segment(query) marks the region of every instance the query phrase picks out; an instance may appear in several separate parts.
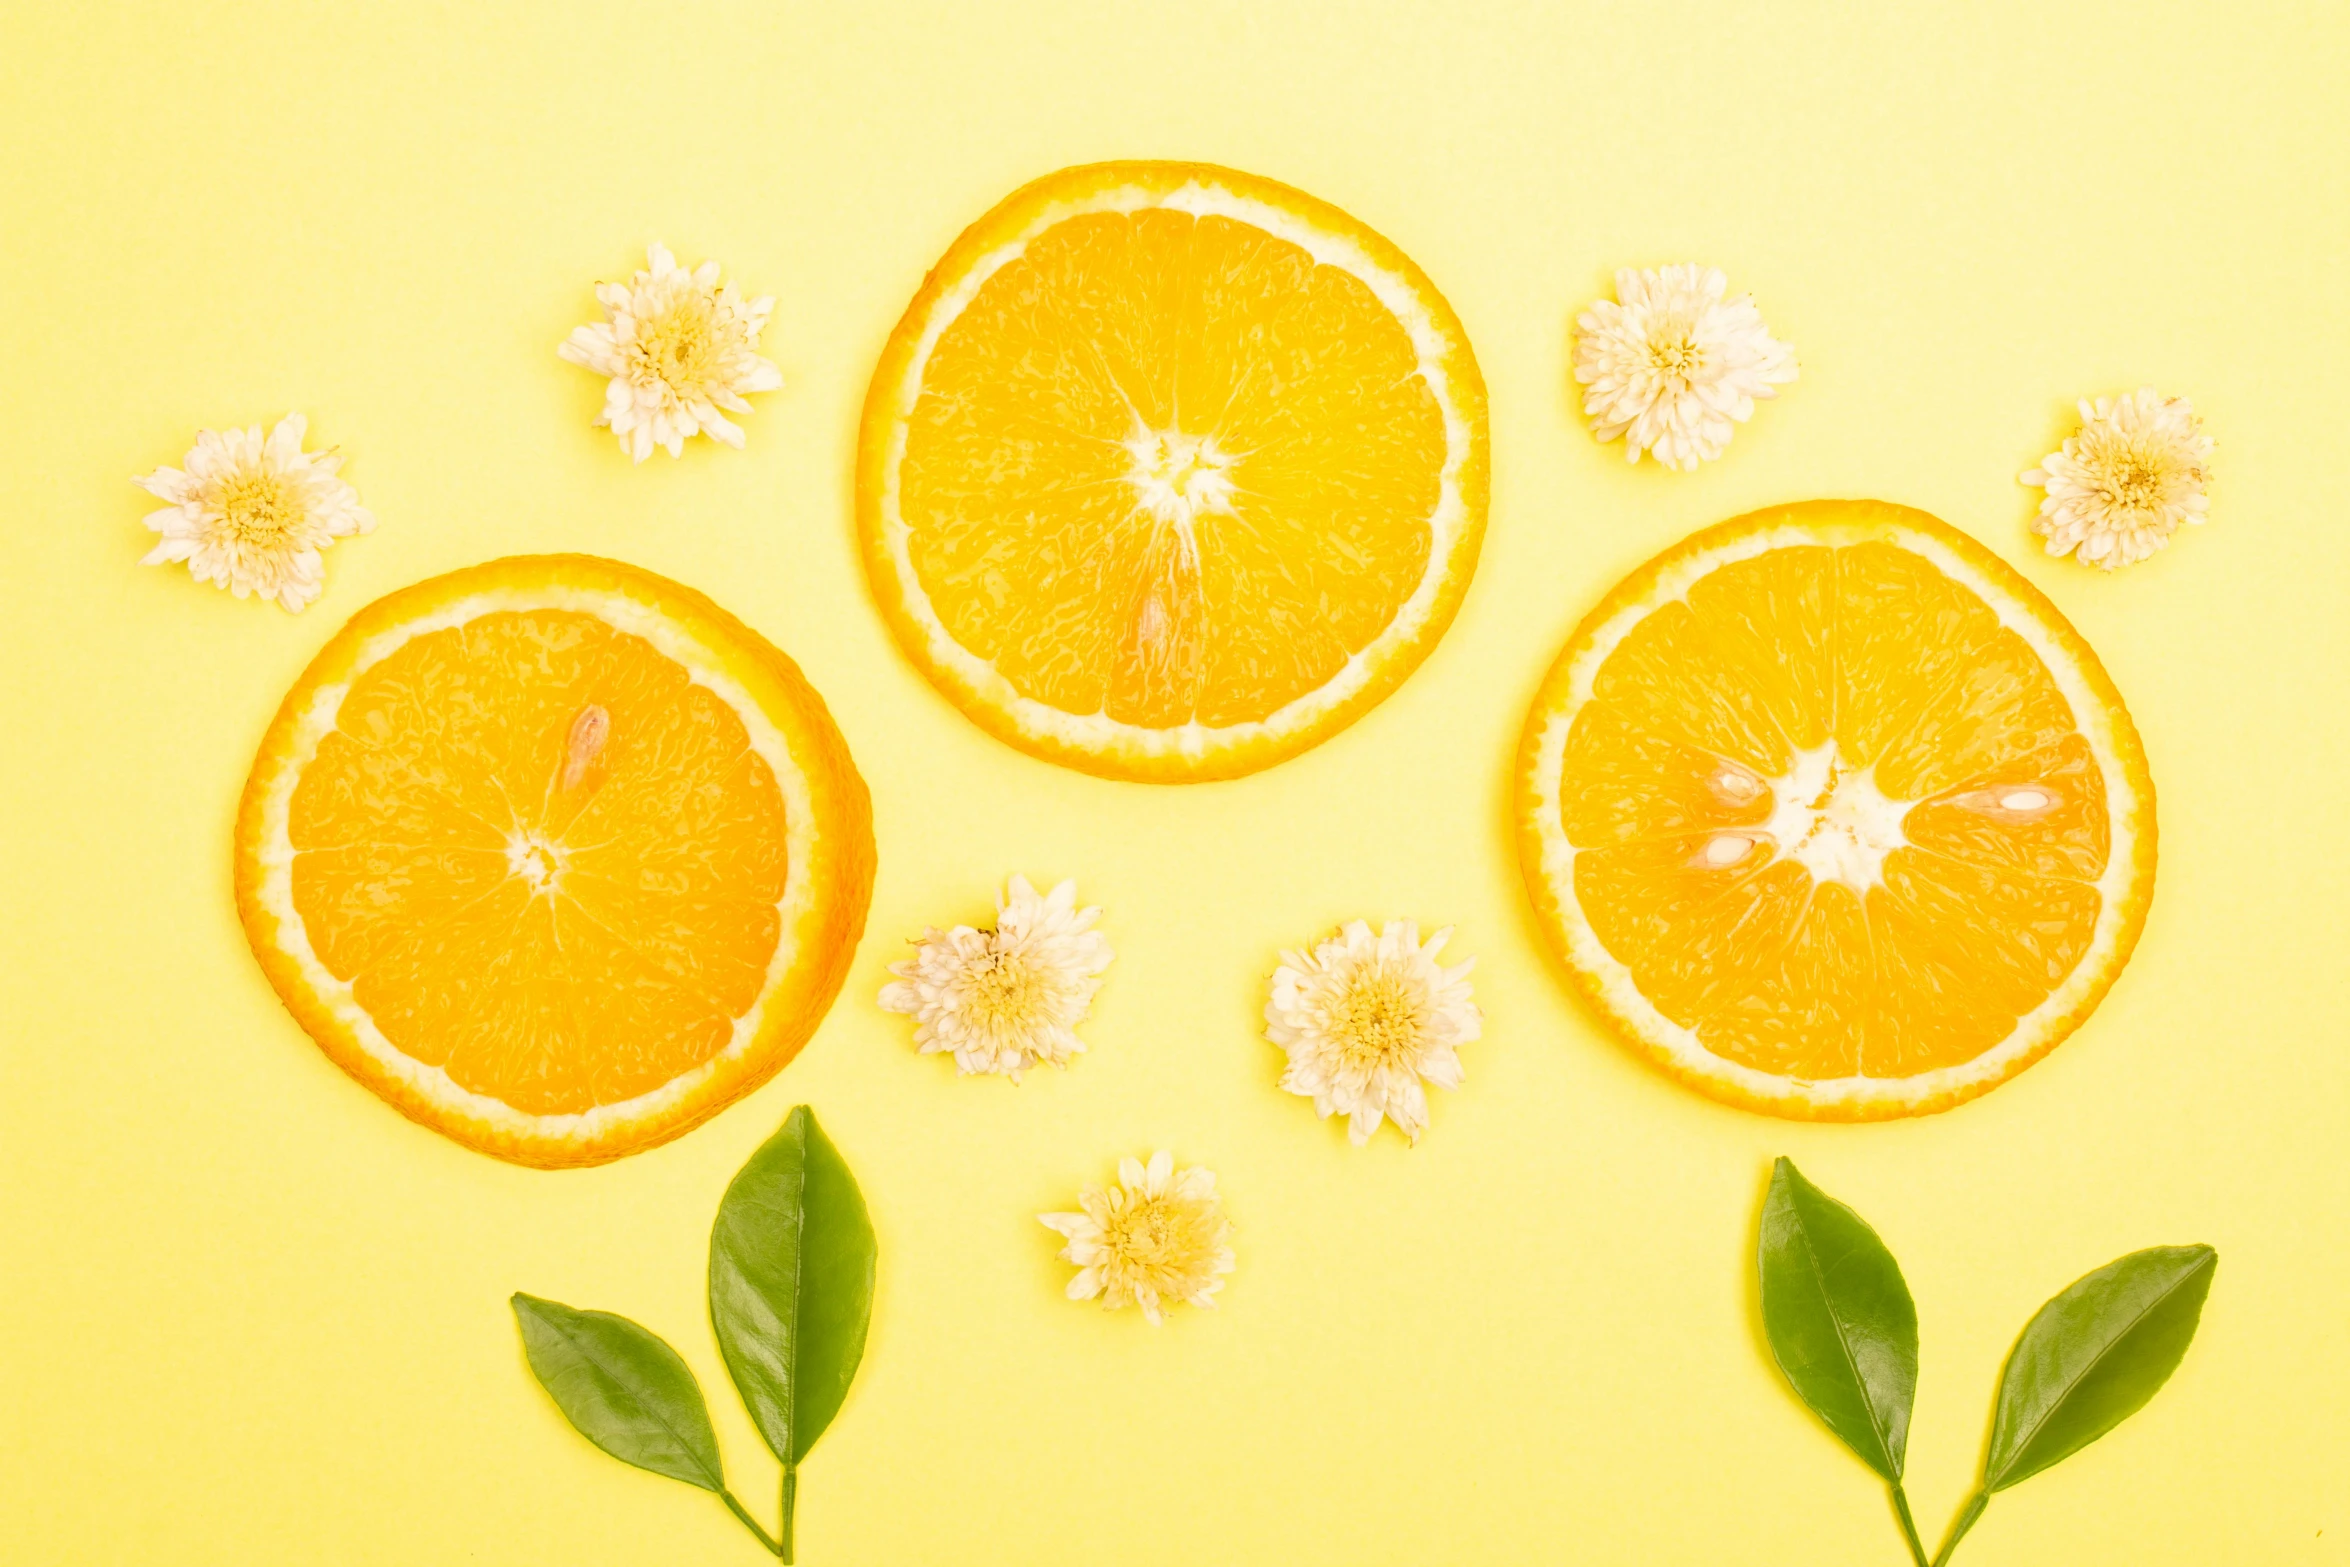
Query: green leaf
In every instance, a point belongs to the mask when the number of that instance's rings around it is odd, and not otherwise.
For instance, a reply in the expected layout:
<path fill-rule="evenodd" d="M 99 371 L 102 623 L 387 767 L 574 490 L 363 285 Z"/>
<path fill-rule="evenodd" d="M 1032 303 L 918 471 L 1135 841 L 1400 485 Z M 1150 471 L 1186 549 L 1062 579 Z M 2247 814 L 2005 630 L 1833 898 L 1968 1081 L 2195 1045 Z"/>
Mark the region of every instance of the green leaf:
<path fill-rule="evenodd" d="M 800 1106 L 740 1170 L 721 1201 L 710 1244 L 709 1297 L 713 1326 L 730 1373 L 765 1441 L 787 1468 L 797 1465 L 834 1418 L 857 1370 L 866 1339 L 875 1281 L 876 1243 L 863 1198 L 851 1173 L 806 1106 Z"/>
<path fill-rule="evenodd" d="M 571 1424 L 602 1450 L 624 1462 L 723 1495 L 722 1463 L 704 1399 L 691 1370 L 663 1339 L 626 1318 L 516 1293 L 512 1298 L 530 1368 Z"/>
<path fill-rule="evenodd" d="M 1785 1157 L 1775 1163 L 1763 1210 L 1758 1258 L 1764 1323 L 1774 1359 L 1798 1395 L 1861 1460 L 1888 1482 L 1900 1482 L 1918 1367 L 1916 1310 L 1895 1260 L 1873 1229 L 1852 1210 L 1814 1187 Z"/>
<path fill-rule="evenodd" d="M 1983 1486 L 1986 1493 L 2005 1489 L 2079 1451 L 2146 1404 L 2175 1370 L 2193 1337 L 2216 1270 L 2216 1252 L 2207 1245 L 2150 1248 L 2123 1257 L 2081 1278 L 2043 1306 L 2022 1331 L 2003 1369 Z"/>

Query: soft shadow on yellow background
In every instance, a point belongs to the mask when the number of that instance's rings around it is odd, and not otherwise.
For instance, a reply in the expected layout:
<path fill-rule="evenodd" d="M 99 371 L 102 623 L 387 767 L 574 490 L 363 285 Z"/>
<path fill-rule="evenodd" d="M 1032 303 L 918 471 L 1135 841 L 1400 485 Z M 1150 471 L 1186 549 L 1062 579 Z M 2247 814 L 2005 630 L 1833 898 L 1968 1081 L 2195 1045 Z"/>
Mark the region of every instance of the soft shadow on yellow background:
<path fill-rule="evenodd" d="M 505 1298 L 514 1288 L 633 1315 L 672 1338 L 709 1387 L 737 1489 L 772 1515 L 771 1467 L 726 1387 L 700 1299 L 706 1228 L 726 1179 L 796 1101 L 812 1102 L 866 1186 L 883 1253 L 867 1367 L 802 1477 L 805 1563 L 1897 1563 L 1883 1494 L 1776 1380 L 1752 1330 L 1751 1216 L 1777 1152 L 1872 1218 L 1908 1271 L 1925 1340 L 1909 1489 L 1934 1535 L 1972 1478 L 2000 1356 L 2045 1296 L 2125 1249 L 2207 1240 L 2222 1259 L 2201 1339 L 2151 1407 L 2083 1456 L 2000 1497 L 1958 1558 L 1971 1566 L 2350 1562 L 2350 962 L 2345 483 L 2350 21 L 2323 5 L 1109 5 L 16 6 L 0 54 L 0 807 L 0 1555 L 15 1563 L 752 1563 L 758 1550 L 706 1496 L 612 1463 L 567 1429 L 525 1372 Z M 957 230 L 1022 180 L 1068 163 L 1134 155 L 1210 159 L 1281 178 L 1346 207 L 1411 253 L 1465 318 L 1493 395 L 1494 503 L 1482 567 L 1456 627 L 1399 696 L 1309 756 L 1245 781 L 1180 790 L 1104 783 L 1023 758 L 954 715 L 888 642 L 855 562 L 849 472 L 858 402 L 884 334 Z M 1716 1108 L 1636 1062 L 1571 1001 L 1531 931 L 1504 822 L 1511 743 L 1539 675 L 1583 610 L 1626 569 L 1696 525 L 1812 495 L 1875 495 L 1936 511 L 2020 565 L 2097 646 L 2143 727 L 2161 797 L 2162 870 L 2144 945 L 2100 1014 L 2046 1062 L 1978 1104 L 1916 1124 L 1814 1129 Z M 793 655 L 829 701 L 873 790 L 882 866 L 865 946 L 835 1014 L 780 1080 L 684 1141 L 591 1173 L 509 1169 L 409 1125 L 331 1068 L 272 999 L 233 921 L 227 832 L 250 755 L 284 687 L 345 617 L 392 587 L 508 552 L 618 555 L 707 590 Z M 1421 1146 L 1358 1149 L 1286 1095 L 1257 1014 L 1276 953 L 1355 915 L 1457 925 L 1489 1023 Z M 1620 264 L 1719 263 L 1799 352 L 1804 376 L 1702 474 L 1667 474 L 1592 443 L 1566 390 L 1566 326 Z M 1009 872 L 1078 879 L 1120 954 L 1073 1072 L 960 1081 L 872 997 L 924 923 L 978 919 Z M 630 466 L 592 419 L 602 386 L 553 350 L 656 239 L 780 299 L 766 345 L 788 380 L 747 419 L 749 446 Z M 331 551 L 326 597 L 298 618 L 146 568 L 135 475 L 180 458 L 198 426 L 271 421 L 299 407 L 383 525 Z M 2040 556 L 2016 479 L 2069 429 L 2071 398 L 2150 384 L 2192 396 L 2219 442 L 2211 524 L 2119 578 Z M 1038 1212 L 1157 1145 L 1220 1172 L 1240 1232 L 1224 1309 L 1148 1326 L 1066 1302 Z"/>

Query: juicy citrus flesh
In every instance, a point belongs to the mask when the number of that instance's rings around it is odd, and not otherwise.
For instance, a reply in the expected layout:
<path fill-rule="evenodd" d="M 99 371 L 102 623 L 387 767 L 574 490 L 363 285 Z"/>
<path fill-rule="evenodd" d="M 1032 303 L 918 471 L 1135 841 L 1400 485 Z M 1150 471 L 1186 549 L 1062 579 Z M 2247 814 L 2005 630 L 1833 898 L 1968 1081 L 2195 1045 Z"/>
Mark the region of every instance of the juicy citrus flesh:
<path fill-rule="evenodd" d="M 2152 790 L 2129 716 L 2087 648 L 2046 601 L 1986 551 L 1922 512 L 1857 501 L 1758 513 L 1699 535 L 1639 572 L 1600 607 L 1559 662 L 1529 724 L 1521 807 L 1529 881 L 1562 955 L 1617 1024 L 1717 1097 L 1790 1114 L 1864 1118 L 1942 1108 L 1998 1083 L 2051 1047 L 2096 1004 L 2133 945 L 2152 880 Z"/>
<path fill-rule="evenodd" d="M 1484 394 L 1456 320 L 1408 260 L 1344 214 L 1271 182 L 1195 165 L 1138 164 L 1070 170 L 1021 191 L 962 238 L 915 302 L 875 377 L 861 486 L 869 564 L 900 638 L 967 712 L 1014 744 L 1102 773 L 1155 778 L 1226 776 L 1304 749 L 1386 694 L 1443 630 L 1473 564 L 1484 507 Z"/>
<path fill-rule="evenodd" d="M 479 1147 L 530 1163 L 591 1163 L 677 1134 L 779 1067 L 821 1014 L 861 919 L 872 860 L 862 790 L 822 707 L 781 654 L 690 591 L 610 562 L 502 562 L 420 586 L 362 614 L 297 686 L 257 764 L 240 841 L 239 881 L 257 951 L 288 1003 L 331 1054 L 412 1115 Z"/>
<path fill-rule="evenodd" d="M 1153 729 L 1259 721 L 1328 680 L 1383 629 L 1423 575 L 1447 445 L 1443 420 L 1402 327 L 1353 275 L 1316 266 L 1304 248 L 1229 218 L 1149 209 L 1075 216 L 1031 240 L 1022 256 L 995 272 L 933 348 L 908 432 L 898 494 L 916 570 L 950 634 L 1032 697 L 1060 710 Z"/>
<path fill-rule="evenodd" d="M 760 992 L 777 942 L 784 879 L 783 800 L 770 767 L 750 749 L 741 718 L 647 643 L 578 612 L 499 612 L 416 638 L 358 678 L 292 796 L 293 897 L 321 959 L 402 1052 L 528 1114 L 571 1114 L 636 1097 L 713 1058 Z"/>

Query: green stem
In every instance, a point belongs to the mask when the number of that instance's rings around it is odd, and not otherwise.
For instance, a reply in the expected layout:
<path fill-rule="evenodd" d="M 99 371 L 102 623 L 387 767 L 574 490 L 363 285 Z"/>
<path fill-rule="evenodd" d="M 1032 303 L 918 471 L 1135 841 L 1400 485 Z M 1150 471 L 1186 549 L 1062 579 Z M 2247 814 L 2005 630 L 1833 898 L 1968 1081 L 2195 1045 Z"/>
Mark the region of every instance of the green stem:
<path fill-rule="evenodd" d="M 774 1552 L 787 1567 L 794 1562 L 793 1545 L 797 1479 L 796 1465 L 786 1463 L 783 1469 L 781 1488 L 781 1510 L 780 1541 Z"/>
<path fill-rule="evenodd" d="M 772 1554 L 783 1554 L 784 1548 L 762 1528 L 730 1490 L 720 1490 L 719 1495 L 726 1506 L 740 1522 L 758 1538 L 764 1548 Z M 785 1527 L 787 1536 L 789 1527 L 787 1510 Z"/>
<path fill-rule="evenodd" d="M 1959 1542 L 1984 1512 L 1990 1499 L 1988 1491 L 1979 1490 L 1971 1496 L 1929 1567 L 1945 1567 Z"/>
<path fill-rule="evenodd" d="M 1902 1533 L 1916 1567 L 1929 1567 L 1928 1558 L 1916 1528 L 1913 1516 L 1902 1485 L 1897 1481 L 1891 1484 L 1891 1497 Z"/>

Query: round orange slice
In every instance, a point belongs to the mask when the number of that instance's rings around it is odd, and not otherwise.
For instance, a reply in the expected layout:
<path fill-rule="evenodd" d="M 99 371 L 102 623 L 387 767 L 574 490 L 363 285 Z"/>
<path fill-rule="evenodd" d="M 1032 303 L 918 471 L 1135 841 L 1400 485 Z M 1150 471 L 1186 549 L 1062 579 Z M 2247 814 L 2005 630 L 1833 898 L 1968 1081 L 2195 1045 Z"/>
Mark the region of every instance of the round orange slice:
<path fill-rule="evenodd" d="M 404 1113 L 466 1145 L 518 1163 L 550 1167 L 604 1162 L 680 1135 L 772 1077 L 811 1035 L 844 979 L 867 909 L 875 861 L 866 790 L 828 713 L 789 658 L 697 592 L 621 563 L 576 555 L 496 560 L 397 591 L 363 610 L 328 643 L 288 694 L 262 744 L 242 800 L 235 842 L 236 899 L 253 950 L 284 1003 L 330 1058 Z"/>
<path fill-rule="evenodd" d="M 1546 678 L 1523 733 L 1517 791 L 1522 867 L 1542 927 L 1581 988 L 1615 1027 L 1678 1078 L 1722 1101 L 1793 1118 L 1860 1120 L 1933 1113 L 1990 1090 L 2051 1050 L 2096 1007 L 2128 959 L 2145 918 L 2156 866 L 2154 794 L 2138 737 L 2120 697 L 2090 649 L 2049 601 L 1995 555 L 1927 513 L 1873 501 L 1823 501 L 1759 511 L 1699 532 L 1632 573 L 1587 617 Z"/>
<path fill-rule="evenodd" d="M 1395 247 L 1339 209 L 1270 180 L 1196 163 L 1127 162 L 1068 169 L 1025 186 L 965 231 L 932 272 L 886 345 L 866 402 L 857 465 L 863 554 L 881 608 L 906 652 L 946 697 L 988 732 L 1032 754 L 1108 777 L 1171 782 L 1239 776 L 1301 752 L 1349 724 L 1391 692 L 1427 654 L 1455 614 L 1476 562 L 1488 498 L 1485 388 L 1459 321 L 1428 279 Z"/>

